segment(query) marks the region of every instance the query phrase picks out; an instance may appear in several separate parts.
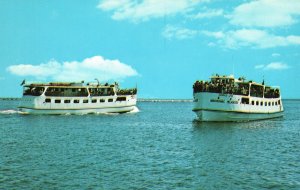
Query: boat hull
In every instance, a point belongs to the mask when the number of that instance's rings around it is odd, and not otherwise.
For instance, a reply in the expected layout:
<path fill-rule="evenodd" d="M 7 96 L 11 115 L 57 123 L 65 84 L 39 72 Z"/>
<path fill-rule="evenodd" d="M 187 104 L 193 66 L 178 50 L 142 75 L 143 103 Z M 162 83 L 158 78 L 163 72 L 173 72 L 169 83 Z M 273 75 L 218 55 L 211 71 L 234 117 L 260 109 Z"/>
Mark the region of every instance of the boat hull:
<path fill-rule="evenodd" d="M 250 121 L 268 119 L 275 118 L 284 116 L 283 115 L 283 112 L 269 113 L 253 113 L 233 112 L 235 111 L 228 112 L 224 111 L 206 110 L 194 110 L 198 118 L 198 120 L 202 121 L 206 121 L 225 122 L 235 122 Z"/>
<path fill-rule="evenodd" d="M 100 97 L 47 97 L 43 95 L 36 97 L 32 96 L 28 96 L 24 97 L 20 100 L 20 103 L 18 108 L 21 113 L 28 114 L 75 114 L 108 113 L 123 113 L 132 111 L 136 109 L 136 95 L 122 95 L 123 99 L 119 100 L 118 96 Z M 50 100 L 47 102 L 46 100 Z M 73 102 L 77 101 L 77 103 Z"/>
<path fill-rule="evenodd" d="M 123 113 L 130 112 L 136 109 L 136 106 L 134 105 L 131 106 L 117 107 L 95 108 L 79 109 L 44 109 L 26 108 L 19 108 L 19 111 L 24 114 L 52 114 L 56 115 L 69 114 L 74 114 L 78 115 L 85 114 L 94 114 L 113 113 Z"/>
<path fill-rule="evenodd" d="M 216 93 L 203 92 L 199 93 L 194 93 L 194 106 L 193 110 L 197 115 L 200 121 L 249 121 L 267 119 L 279 117 L 283 116 L 283 107 L 280 98 L 274 99 L 270 99 L 254 97 L 242 96 L 238 95 L 222 94 Z M 245 98 L 248 99 L 248 103 L 243 103 L 241 100 Z"/>

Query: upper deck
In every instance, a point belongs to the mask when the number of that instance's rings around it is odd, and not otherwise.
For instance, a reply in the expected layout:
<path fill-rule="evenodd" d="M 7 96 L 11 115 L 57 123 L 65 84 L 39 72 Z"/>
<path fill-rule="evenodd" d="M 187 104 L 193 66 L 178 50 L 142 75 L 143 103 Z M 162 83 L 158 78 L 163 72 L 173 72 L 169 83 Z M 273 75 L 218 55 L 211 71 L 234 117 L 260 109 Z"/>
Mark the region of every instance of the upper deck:
<path fill-rule="evenodd" d="M 136 88 L 128 89 L 120 89 L 118 84 L 117 83 L 111 84 L 105 83 L 107 84 L 100 84 L 90 83 L 84 84 L 83 82 L 81 83 L 71 82 L 73 83 L 55 82 L 52 82 L 48 83 L 32 83 L 23 85 L 23 96 L 39 96 L 43 95 L 47 96 L 64 97 L 77 97 L 98 96 L 102 96 L 125 95 L 134 95 L 138 92 Z"/>
<path fill-rule="evenodd" d="M 279 98 L 280 96 L 280 91 L 279 87 L 274 87 L 266 86 L 265 87 L 264 82 L 260 83 L 257 83 L 253 81 L 248 81 L 243 77 L 236 79 L 231 75 L 230 76 L 222 75 L 224 76 L 215 75 L 210 78 L 212 80 L 206 81 L 196 81 L 193 86 L 193 93 L 204 92 L 218 93 L 225 94 L 229 94 L 247 96 L 255 97 L 268 98 Z"/>

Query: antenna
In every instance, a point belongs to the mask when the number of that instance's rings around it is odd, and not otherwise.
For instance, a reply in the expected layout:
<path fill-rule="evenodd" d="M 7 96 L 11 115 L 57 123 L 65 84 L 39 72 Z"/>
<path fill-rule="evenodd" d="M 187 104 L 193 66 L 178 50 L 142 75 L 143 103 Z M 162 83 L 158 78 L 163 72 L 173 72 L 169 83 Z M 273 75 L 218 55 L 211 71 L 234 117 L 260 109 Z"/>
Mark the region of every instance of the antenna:
<path fill-rule="evenodd" d="M 232 73 L 234 77 L 235 75 L 235 64 L 233 60 L 233 55 L 231 56 L 232 62 Z"/>
<path fill-rule="evenodd" d="M 21 86 L 22 86 L 26 83 L 25 78 L 20 85 Z"/>
<path fill-rule="evenodd" d="M 98 84 L 96 85 L 99 86 L 100 85 L 99 81 L 96 77 L 94 80 L 96 80 Z"/>

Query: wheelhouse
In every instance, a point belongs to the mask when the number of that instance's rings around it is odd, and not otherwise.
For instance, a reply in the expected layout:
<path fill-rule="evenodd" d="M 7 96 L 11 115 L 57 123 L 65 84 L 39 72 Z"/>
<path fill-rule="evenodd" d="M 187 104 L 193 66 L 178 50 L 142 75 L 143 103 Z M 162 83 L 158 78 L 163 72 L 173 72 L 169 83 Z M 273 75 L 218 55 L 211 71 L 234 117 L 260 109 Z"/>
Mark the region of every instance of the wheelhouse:
<path fill-rule="evenodd" d="M 23 91 L 23 96 L 39 96 L 43 94 L 45 90 L 45 87 L 41 86 L 27 85 L 29 86 L 24 86 Z"/>

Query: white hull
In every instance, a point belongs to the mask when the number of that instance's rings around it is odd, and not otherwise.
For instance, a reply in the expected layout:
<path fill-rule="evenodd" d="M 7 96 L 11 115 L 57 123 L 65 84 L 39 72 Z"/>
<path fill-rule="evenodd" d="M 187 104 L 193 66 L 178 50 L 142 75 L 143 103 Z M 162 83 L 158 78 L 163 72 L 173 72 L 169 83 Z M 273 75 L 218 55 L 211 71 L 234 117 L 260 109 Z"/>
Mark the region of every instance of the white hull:
<path fill-rule="evenodd" d="M 235 112 L 233 111 L 229 112 L 223 111 L 203 110 L 197 110 L 199 111 L 195 111 L 199 120 L 202 121 L 218 121 L 216 122 L 234 121 L 238 122 L 243 121 L 247 121 L 260 120 L 274 118 L 281 117 L 283 116 L 283 112 L 269 113 L 249 113 Z"/>
<path fill-rule="evenodd" d="M 107 113 L 123 113 L 133 111 L 136 107 L 136 95 L 124 95 L 121 97 L 126 97 L 126 100 L 120 101 L 117 100 L 118 96 L 109 96 L 103 97 L 105 96 L 93 97 L 47 97 L 43 95 L 38 97 L 31 96 L 23 97 L 20 102 L 19 111 L 25 114 L 74 114 Z M 50 99 L 50 102 L 46 102 L 45 99 Z M 69 100 L 69 103 L 65 103 L 65 100 Z M 79 103 L 73 103 L 75 99 Z M 55 102 L 55 101 L 59 100 L 59 103 Z M 103 99 L 103 102 L 99 101 Z M 95 100 L 95 102 L 92 101 Z"/>
<path fill-rule="evenodd" d="M 78 109 L 42 109 L 24 108 L 19 108 L 20 112 L 24 114 L 58 114 L 56 115 L 63 114 L 73 114 L 77 115 L 86 114 L 92 114 L 111 113 L 123 113 L 132 111 L 136 109 L 136 106 L 127 106 L 125 107 L 115 107 L 97 108 Z"/>
<path fill-rule="evenodd" d="M 194 93 L 194 106 L 193 111 L 197 114 L 199 121 L 249 121 L 265 119 L 274 118 L 283 116 L 283 108 L 282 103 L 280 98 L 262 98 L 245 96 L 226 94 L 224 94 L 205 92 Z M 242 100 L 244 98 L 249 98 L 249 103 L 243 103 Z"/>

